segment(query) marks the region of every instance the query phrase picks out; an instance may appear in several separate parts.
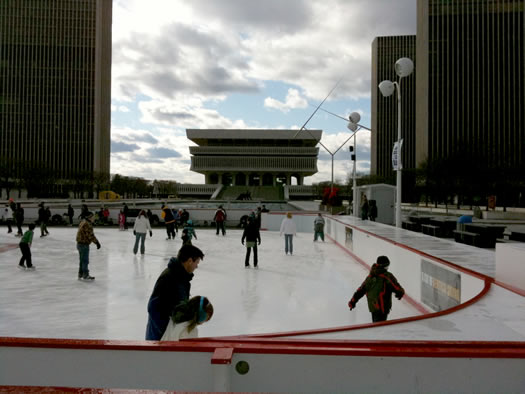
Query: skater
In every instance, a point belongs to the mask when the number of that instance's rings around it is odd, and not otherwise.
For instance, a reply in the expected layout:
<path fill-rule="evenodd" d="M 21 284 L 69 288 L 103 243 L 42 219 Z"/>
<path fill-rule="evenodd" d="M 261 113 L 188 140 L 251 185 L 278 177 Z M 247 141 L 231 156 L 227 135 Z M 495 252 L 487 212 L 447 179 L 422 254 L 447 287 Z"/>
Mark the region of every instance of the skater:
<path fill-rule="evenodd" d="M 283 219 L 280 229 L 280 235 L 282 236 L 284 232 L 285 240 L 285 252 L 287 256 L 289 252 L 293 256 L 293 236 L 296 235 L 296 226 L 292 218 L 292 213 L 288 212 L 285 219 Z"/>
<path fill-rule="evenodd" d="M 260 232 L 256 222 L 252 217 L 248 218 L 248 223 L 244 231 L 240 242 L 244 245 L 246 239 L 246 249 L 245 264 L 245 268 L 249 268 L 250 266 L 249 262 L 250 258 L 251 249 L 253 249 L 254 257 L 254 268 L 258 268 L 258 256 L 257 245 L 260 245 L 261 241 Z"/>
<path fill-rule="evenodd" d="M 87 205 L 86 204 L 82 204 L 81 207 L 81 212 L 78 218 L 79 220 L 83 220 L 86 216 L 86 215 L 90 213 Z"/>
<path fill-rule="evenodd" d="M 261 212 L 264 213 L 268 213 L 269 211 L 270 210 L 266 208 L 264 204 L 262 206 Z"/>
<path fill-rule="evenodd" d="M 21 205 L 21 203 L 17 203 L 16 205 L 16 209 L 14 213 L 14 216 L 17 228 L 17 232 L 16 236 L 21 237 L 23 236 L 22 227 L 24 220 L 24 210 Z"/>
<path fill-rule="evenodd" d="M 320 212 L 318 215 L 315 219 L 314 222 L 314 242 L 316 242 L 319 236 L 324 243 L 324 231 L 325 221 Z"/>
<path fill-rule="evenodd" d="M 368 219 L 369 209 L 368 199 L 367 199 L 366 195 L 362 195 L 361 210 L 361 219 L 364 220 Z"/>
<path fill-rule="evenodd" d="M 378 211 L 376 203 L 376 200 L 371 199 L 370 201 L 369 199 L 369 220 L 373 221 L 377 221 L 376 220 L 378 214 Z"/>
<path fill-rule="evenodd" d="M 32 264 L 31 246 L 34 232 L 33 231 L 35 228 L 35 224 L 31 223 L 28 226 L 29 229 L 25 232 L 19 244 L 19 247 L 22 253 L 22 257 L 19 263 L 19 268 L 23 270 L 35 270 L 35 268 Z M 25 261 L 26 266 L 23 265 Z"/>
<path fill-rule="evenodd" d="M 11 233 L 12 231 L 11 222 L 12 214 L 8 204 L 6 204 L 5 208 L 2 213 L 2 219 L 6 224 L 8 229 L 7 233 Z"/>
<path fill-rule="evenodd" d="M 39 204 L 38 217 L 38 221 L 40 225 L 40 229 L 41 233 L 40 237 L 44 237 L 50 233 L 47 230 L 48 218 L 46 210 L 43 202 Z"/>
<path fill-rule="evenodd" d="M 160 341 L 177 341 L 183 338 L 194 338 L 198 337 L 198 326 L 210 320 L 213 315 L 213 306 L 207 298 L 202 296 L 194 296 L 188 301 L 184 301 L 178 304 L 173 311 L 170 321 Z"/>
<path fill-rule="evenodd" d="M 261 214 L 262 212 L 261 207 L 258 207 L 255 213 L 255 223 L 258 229 L 262 228 L 261 227 Z"/>
<path fill-rule="evenodd" d="M 189 219 L 189 212 L 186 211 L 186 209 L 182 209 L 182 212 L 180 214 L 181 219 L 181 223 L 183 227 L 185 226 Z"/>
<path fill-rule="evenodd" d="M 124 231 L 125 229 L 125 227 L 126 217 L 125 217 L 123 209 L 121 209 L 118 215 L 119 229 L 120 231 Z"/>
<path fill-rule="evenodd" d="M 375 264 L 372 265 L 370 273 L 360 287 L 356 291 L 348 304 L 350 310 L 353 310 L 361 297 L 366 294 L 368 302 L 368 308 L 372 315 L 372 321 L 377 322 L 386 321 L 392 305 L 392 293 L 394 293 L 397 299 L 401 300 L 405 292 L 393 274 L 387 272 L 390 262 L 387 256 L 379 256 Z"/>
<path fill-rule="evenodd" d="M 174 218 L 172 210 L 168 206 L 164 205 L 162 205 L 162 211 L 161 216 L 164 220 L 166 226 L 167 240 L 173 239 L 174 240 L 176 235 L 175 228 L 175 218 Z"/>
<path fill-rule="evenodd" d="M 225 236 L 225 228 L 226 212 L 223 208 L 221 204 L 219 206 L 215 213 L 213 220 L 215 222 L 216 226 L 216 235 L 219 235 L 219 230 L 221 230 L 223 236 Z"/>
<path fill-rule="evenodd" d="M 144 210 L 141 210 L 138 216 L 135 221 L 134 226 L 133 233 L 135 236 L 135 244 L 132 252 L 136 255 L 138 250 L 139 240 L 141 244 L 140 248 L 141 250 L 141 255 L 145 255 L 145 242 L 146 234 L 149 230 L 150 237 L 152 237 L 152 231 L 150 223 L 148 219 Z"/>
<path fill-rule="evenodd" d="M 180 248 L 176 257 L 171 258 L 166 269 L 161 274 L 157 280 L 148 303 L 148 319 L 145 338 L 147 340 L 160 340 L 165 332 L 170 320 L 173 310 L 180 302 L 188 300 L 191 287 L 191 281 L 198 266 L 204 255 L 200 249 L 191 245 L 185 245 Z"/>
<path fill-rule="evenodd" d="M 188 220 L 183 230 L 183 235 L 187 235 L 187 239 L 186 243 L 189 243 L 191 246 L 191 241 L 193 237 L 196 239 L 197 239 L 196 233 L 193 227 L 193 223 L 192 220 Z M 183 237 L 183 244 L 185 242 Z"/>
<path fill-rule="evenodd" d="M 73 224 L 74 210 L 71 204 L 68 204 L 67 217 L 68 215 L 69 221 L 69 226 L 72 226 Z"/>
<path fill-rule="evenodd" d="M 15 219 L 16 205 L 13 199 L 11 197 L 9 200 L 9 208 L 11 212 L 10 211 L 11 216 L 7 218 L 8 232 L 9 233 L 13 232 L 12 231 L 12 226 L 16 221 Z"/>
<path fill-rule="evenodd" d="M 192 245 L 190 235 L 189 237 L 188 230 L 183 228 L 181 236 L 182 242 L 182 246 L 187 245 Z"/>
<path fill-rule="evenodd" d="M 92 223 L 94 219 L 94 214 L 91 212 L 87 212 L 79 225 L 76 238 L 77 245 L 77 249 L 79 253 L 79 265 L 78 280 L 88 281 L 92 281 L 96 278 L 89 275 L 89 251 L 91 243 L 95 243 L 99 250 L 101 246 L 98 240 L 94 235 Z"/>
<path fill-rule="evenodd" d="M 124 230 L 128 230 L 127 220 L 129 215 L 129 209 L 126 202 L 125 204 L 124 202 L 123 210 L 122 210 L 124 217 Z"/>

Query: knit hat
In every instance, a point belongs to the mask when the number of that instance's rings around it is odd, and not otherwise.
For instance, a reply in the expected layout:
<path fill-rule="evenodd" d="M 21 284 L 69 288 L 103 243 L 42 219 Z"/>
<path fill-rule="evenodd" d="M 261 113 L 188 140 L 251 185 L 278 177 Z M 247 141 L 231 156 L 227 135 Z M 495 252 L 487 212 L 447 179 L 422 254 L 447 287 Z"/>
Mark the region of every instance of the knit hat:
<path fill-rule="evenodd" d="M 390 262 L 387 256 L 379 256 L 376 262 L 378 266 L 383 267 L 388 267 L 390 264 Z"/>

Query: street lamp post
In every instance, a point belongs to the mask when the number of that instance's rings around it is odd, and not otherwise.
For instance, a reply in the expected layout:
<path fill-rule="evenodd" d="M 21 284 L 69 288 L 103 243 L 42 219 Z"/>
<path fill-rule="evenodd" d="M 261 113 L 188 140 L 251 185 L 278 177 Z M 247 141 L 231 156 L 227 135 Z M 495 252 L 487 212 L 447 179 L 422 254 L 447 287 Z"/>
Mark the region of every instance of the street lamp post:
<path fill-rule="evenodd" d="M 401 79 L 410 75 L 413 71 L 414 66 L 412 60 L 408 58 L 401 58 L 396 61 L 394 68 L 396 73 L 399 77 L 399 82 L 387 80 L 382 81 L 378 86 L 383 96 L 387 97 L 393 94 L 397 88 L 398 124 L 398 135 L 395 152 L 393 155 L 393 159 L 394 169 L 397 173 L 396 178 L 396 204 L 395 215 L 396 227 L 402 227 L 402 221 L 401 207 L 402 199 L 402 173 L 401 150 L 402 141 L 401 136 Z"/>
<path fill-rule="evenodd" d="M 373 131 L 371 129 L 359 124 L 361 118 L 359 113 L 354 112 L 349 115 L 349 122 L 347 126 L 349 130 L 353 131 L 354 143 L 354 149 L 356 154 L 357 152 L 356 139 L 356 135 L 359 130 L 364 129 L 369 131 Z M 357 197 L 356 174 L 356 161 L 354 158 L 353 179 L 353 203 L 352 207 L 353 211 L 353 216 L 359 217 L 357 202 Z"/>

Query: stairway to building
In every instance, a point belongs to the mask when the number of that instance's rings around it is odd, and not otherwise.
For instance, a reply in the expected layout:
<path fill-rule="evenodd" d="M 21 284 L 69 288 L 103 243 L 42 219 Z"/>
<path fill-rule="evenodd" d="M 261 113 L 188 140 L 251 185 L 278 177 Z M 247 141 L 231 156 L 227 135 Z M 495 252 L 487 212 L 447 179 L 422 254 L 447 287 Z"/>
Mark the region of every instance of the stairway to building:
<path fill-rule="evenodd" d="M 264 200 L 284 200 L 284 192 L 282 186 L 225 186 L 216 199 L 221 200 L 235 200 L 239 199 Z M 248 196 L 251 198 L 246 198 Z"/>

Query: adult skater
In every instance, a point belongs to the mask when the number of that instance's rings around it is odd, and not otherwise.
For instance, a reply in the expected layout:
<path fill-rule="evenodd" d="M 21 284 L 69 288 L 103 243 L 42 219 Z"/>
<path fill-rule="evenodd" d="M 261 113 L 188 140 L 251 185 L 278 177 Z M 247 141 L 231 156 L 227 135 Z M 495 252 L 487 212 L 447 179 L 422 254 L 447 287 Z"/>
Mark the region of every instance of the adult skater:
<path fill-rule="evenodd" d="M 24 209 L 22 208 L 21 203 L 16 203 L 16 209 L 14 213 L 14 216 L 17 228 L 17 232 L 16 236 L 22 237 L 23 235 L 22 227 L 24 220 Z"/>
<path fill-rule="evenodd" d="M 225 236 L 225 228 L 226 212 L 220 204 L 218 208 L 216 211 L 213 219 L 216 225 L 216 235 L 219 235 L 219 230 L 221 230 L 223 236 Z"/>
<path fill-rule="evenodd" d="M 175 308 L 180 302 L 188 300 L 191 287 L 191 281 L 200 262 L 204 257 L 203 252 L 197 247 L 190 245 L 185 245 L 180 248 L 176 258 L 172 257 L 169 262 L 167 267 L 161 274 L 157 280 L 148 303 L 148 319 L 145 338 L 147 340 L 160 340 L 165 332 L 173 312 Z"/>
<path fill-rule="evenodd" d="M 182 302 L 176 306 L 173 312 L 169 323 L 160 341 L 177 341 L 184 338 L 194 338 L 198 337 L 198 326 L 210 320 L 213 315 L 214 309 L 208 298 L 201 296 L 194 296 L 188 301 Z"/>
<path fill-rule="evenodd" d="M 249 268 L 250 266 L 249 262 L 250 258 L 251 249 L 253 249 L 254 255 L 254 268 L 258 268 L 258 260 L 257 245 L 260 245 L 261 239 L 259 229 L 255 220 L 251 217 L 249 217 L 247 226 L 245 228 L 240 242 L 244 245 L 246 239 L 246 249 L 245 264 L 245 268 Z"/>
<path fill-rule="evenodd" d="M 317 240 L 319 236 L 324 243 L 324 231 L 325 221 L 320 212 L 318 215 L 315 219 L 314 222 L 314 242 L 317 241 Z"/>
<path fill-rule="evenodd" d="M 123 207 L 123 211 L 122 209 L 124 216 L 124 230 L 128 230 L 128 226 L 127 223 L 129 215 L 129 208 L 126 202 L 125 204 L 124 202 Z"/>
<path fill-rule="evenodd" d="M 172 209 L 165 205 L 162 205 L 162 209 L 161 216 L 164 220 L 165 222 L 167 237 L 168 235 L 167 240 L 174 239 L 176 234 L 175 229 L 175 218 L 174 218 Z"/>
<path fill-rule="evenodd" d="M 296 235 L 296 226 L 292 218 L 292 213 L 288 212 L 285 219 L 283 219 L 280 229 L 280 235 L 282 236 L 284 232 L 285 240 L 285 250 L 286 256 L 289 252 L 293 256 L 293 236 Z"/>
<path fill-rule="evenodd" d="M 361 211 L 361 219 L 364 220 L 368 219 L 369 211 L 369 207 L 368 200 L 366 196 L 367 195 L 362 195 L 362 200 L 360 209 Z"/>
<path fill-rule="evenodd" d="M 22 253 L 22 257 L 20 260 L 18 267 L 23 270 L 35 270 L 35 268 L 32 264 L 32 260 L 31 247 L 35 226 L 35 224 L 31 223 L 28 226 L 29 229 L 25 232 L 19 244 L 19 247 Z M 26 266 L 23 266 L 25 262 Z"/>
<path fill-rule="evenodd" d="M 146 235 L 149 229 L 150 238 L 152 235 L 152 231 L 150 223 L 148 219 L 144 210 L 141 210 L 138 216 L 135 221 L 134 226 L 133 233 L 135 236 L 135 244 L 133 249 L 133 253 L 137 254 L 139 242 L 140 240 L 141 246 L 140 244 L 141 255 L 145 255 L 145 241 Z"/>
<path fill-rule="evenodd" d="M 370 272 L 368 276 L 354 294 L 348 305 L 352 311 L 361 297 L 366 294 L 368 303 L 368 308 L 372 315 L 372 322 L 378 322 L 385 321 L 391 309 L 392 303 L 392 292 L 400 300 L 405 293 L 404 289 L 400 285 L 394 275 L 387 271 L 390 262 L 387 256 L 379 256 L 375 264 L 372 265 Z"/>
<path fill-rule="evenodd" d="M 101 246 L 98 240 L 94 235 L 92 223 L 94 219 L 94 214 L 91 212 L 87 212 L 78 227 L 76 239 L 77 245 L 77 249 L 79 253 L 79 265 L 78 280 L 92 281 L 96 278 L 89 275 L 89 271 L 88 267 L 89 263 L 89 251 L 91 243 L 95 243 L 99 250 Z"/>
<path fill-rule="evenodd" d="M 72 226 L 73 224 L 74 209 L 73 208 L 71 204 L 68 204 L 67 213 L 67 215 L 69 219 L 69 226 Z"/>
<path fill-rule="evenodd" d="M 2 219 L 6 224 L 8 229 L 7 233 L 11 233 L 12 231 L 11 222 L 12 214 L 8 204 L 6 204 L 4 209 L 2 212 Z"/>
<path fill-rule="evenodd" d="M 48 229 L 47 231 L 48 219 L 48 214 L 46 210 L 43 202 L 42 201 L 39 205 L 38 216 L 38 221 L 40 225 L 40 229 L 41 233 L 40 237 L 43 237 L 49 234 Z"/>

